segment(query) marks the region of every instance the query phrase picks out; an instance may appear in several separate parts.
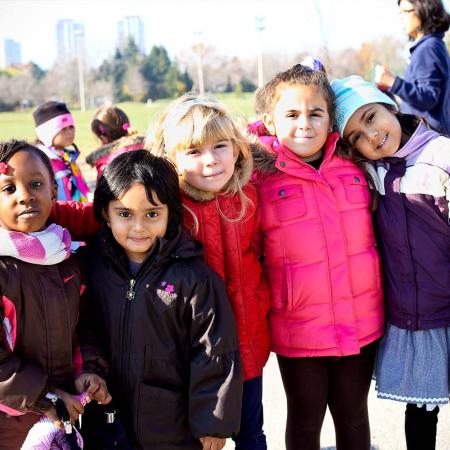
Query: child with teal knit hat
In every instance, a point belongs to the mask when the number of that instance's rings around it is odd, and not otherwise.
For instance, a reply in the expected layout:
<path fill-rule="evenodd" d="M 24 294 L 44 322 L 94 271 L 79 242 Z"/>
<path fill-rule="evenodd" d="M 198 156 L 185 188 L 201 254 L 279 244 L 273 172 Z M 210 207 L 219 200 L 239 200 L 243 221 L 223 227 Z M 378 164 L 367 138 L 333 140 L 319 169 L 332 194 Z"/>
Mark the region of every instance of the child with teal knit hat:
<path fill-rule="evenodd" d="M 337 127 L 347 145 L 342 149 L 350 159 L 363 163 L 371 177 L 378 196 L 379 203 L 376 213 L 384 272 L 384 286 L 387 322 L 386 332 L 379 346 L 375 372 L 378 397 L 407 403 L 405 418 L 405 429 L 407 449 L 435 449 L 437 418 L 440 406 L 449 403 L 450 379 L 450 217 L 450 139 L 434 131 L 420 118 L 400 113 L 394 101 L 358 75 L 331 82 L 336 98 Z"/>

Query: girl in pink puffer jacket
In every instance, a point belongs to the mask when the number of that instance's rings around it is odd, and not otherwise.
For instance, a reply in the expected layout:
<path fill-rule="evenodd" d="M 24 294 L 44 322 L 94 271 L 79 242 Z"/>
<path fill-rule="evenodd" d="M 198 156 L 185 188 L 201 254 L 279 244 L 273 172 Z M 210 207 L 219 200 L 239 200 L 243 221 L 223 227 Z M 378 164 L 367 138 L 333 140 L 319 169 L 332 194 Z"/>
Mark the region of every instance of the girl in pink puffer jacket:
<path fill-rule="evenodd" d="M 255 177 L 260 197 L 262 230 L 261 242 L 265 256 L 265 266 L 271 287 L 273 300 L 270 316 L 272 347 L 277 356 L 287 398 L 288 412 L 286 431 L 286 449 L 320 449 L 320 432 L 327 405 L 335 423 L 337 450 L 370 450 L 370 433 L 367 406 L 367 397 L 373 369 L 376 341 L 383 335 L 384 321 L 379 258 L 375 242 L 370 209 L 371 196 L 363 172 L 356 165 L 335 155 L 338 133 L 334 132 L 334 96 L 323 68 L 298 64 L 289 70 L 279 74 L 258 92 L 257 103 L 263 110 L 261 124 L 250 126 L 266 147 L 254 154 L 256 170 Z"/>

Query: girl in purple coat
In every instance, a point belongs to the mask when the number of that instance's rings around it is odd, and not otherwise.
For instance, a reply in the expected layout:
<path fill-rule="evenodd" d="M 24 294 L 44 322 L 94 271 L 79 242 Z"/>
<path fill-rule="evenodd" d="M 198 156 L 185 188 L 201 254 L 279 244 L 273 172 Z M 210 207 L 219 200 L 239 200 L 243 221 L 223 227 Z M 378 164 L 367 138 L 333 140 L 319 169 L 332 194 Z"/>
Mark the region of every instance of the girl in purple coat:
<path fill-rule="evenodd" d="M 356 76 L 332 82 L 337 104 L 337 125 L 348 146 L 345 152 L 353 161 L 366 166 L 378 195 L 379 204 L 376 212 L 384 270 L 384 283 L 388 322 L 386 334 L 380 344 L 376 367 L 378 397 L 407 403 L 405 422 L 407 450 L 435 449 L 437 417 L 440 405 L 447 404 L 449 399 L 450 323 L 450 239 L 449 213 L 450 191 L 450 140 L 431 129 L 419 118 L 398 113 L 395 103 L 373 85 Z"/>

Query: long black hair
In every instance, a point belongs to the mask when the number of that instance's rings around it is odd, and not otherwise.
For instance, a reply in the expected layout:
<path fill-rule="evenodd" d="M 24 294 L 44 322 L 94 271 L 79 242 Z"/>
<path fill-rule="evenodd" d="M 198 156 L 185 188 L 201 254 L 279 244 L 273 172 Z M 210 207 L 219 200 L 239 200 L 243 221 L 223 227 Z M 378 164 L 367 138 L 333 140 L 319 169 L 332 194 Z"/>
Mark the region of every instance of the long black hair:
<path fill-rule="evenodd" d="M 182 224 L 183 216 L 183 210 L 177 172 L 171 162 L 164 158 L 152 155 L 146 150 L 137 150 L 121 154 L 110 162 L 99 179 L 94 195 L 94 213 L 97 220 L 102 224 L 106 224 L 105 214 L 111 201 L 118 200 L 135 184 L 139 183 L 144 186 L 149 202 L 155 205 L 154 193 L 161 203 L 168 205 L 169 215 L 168 225 L 165 237 L 171 239 L 177 234 Z"/>

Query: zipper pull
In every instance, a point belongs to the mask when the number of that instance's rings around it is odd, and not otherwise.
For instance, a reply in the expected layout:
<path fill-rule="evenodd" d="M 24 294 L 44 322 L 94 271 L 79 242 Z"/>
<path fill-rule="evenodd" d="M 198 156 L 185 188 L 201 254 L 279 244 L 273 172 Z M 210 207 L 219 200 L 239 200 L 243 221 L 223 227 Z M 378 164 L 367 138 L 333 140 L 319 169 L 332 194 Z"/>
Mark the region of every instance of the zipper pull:
<path fill-rule="evenodd" d="M 127 300 L 131 301 L 132 300 L 134 299 L 135 295 L 134 286 L 135 288 L 136 281 L 135 279 L 131 279 L 130 282 L 129 290 L 127 291 L 126 296 Z"/>

